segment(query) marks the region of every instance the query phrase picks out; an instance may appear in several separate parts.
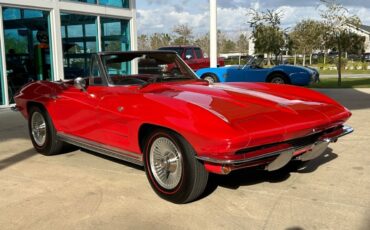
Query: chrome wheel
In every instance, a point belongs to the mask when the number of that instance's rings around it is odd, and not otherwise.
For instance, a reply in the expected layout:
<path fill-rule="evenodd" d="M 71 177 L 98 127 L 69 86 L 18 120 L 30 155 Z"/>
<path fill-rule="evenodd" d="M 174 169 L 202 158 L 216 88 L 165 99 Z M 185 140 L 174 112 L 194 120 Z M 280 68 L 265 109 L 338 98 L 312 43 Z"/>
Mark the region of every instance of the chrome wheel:
<path fill-rule="evenodd" d="M 169 139 L 165 137 L 160 137 L 155 139 L 151 146 L 149 158 L 150 166 L 153 175 L 157 183 L 164 188 L 168 190 L 174 189 L 178 185 L 180 181 L 182 176 L 183 166 L 183 162 L 182 155 L 180 151 L 174 143 Z"/>
<path fill-rule="evenodd" d="M 211 76 L 207 76 L 203 78 L 205 79 L 203 80 L 205 80 L 212 84 L 213 83 L 215 83 L 215 79 Z"/>
<path fill-rule="evenodd" d="M 32 115 L 31 122 L 31 130 L 32 136 L 35 142 L 38 146 L 42 146 L 45 144 L 46 140 L 46 134 L 47 132 L 46 127 L 46 123 L 44 118 L 42 114 L 38 112 L 34 112 Z"/>
<path fill-rule="evenodd" d="M 283 78 L 279 77 L 276 77 L 272 79 L 271 82 L 271 83 L 278 84 L 285 84 L 285 82 Z"/>

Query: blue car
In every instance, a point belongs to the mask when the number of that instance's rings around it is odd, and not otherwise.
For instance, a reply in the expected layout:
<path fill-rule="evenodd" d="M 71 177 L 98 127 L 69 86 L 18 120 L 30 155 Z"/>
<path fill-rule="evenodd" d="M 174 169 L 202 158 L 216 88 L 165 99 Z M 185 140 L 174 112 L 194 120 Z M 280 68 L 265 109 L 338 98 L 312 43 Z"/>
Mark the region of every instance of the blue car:
<path fill-rule="evenodd" d="M 260 56 L 257 56 L 250 59 L 246 65 L 242 66 L 232 66 L 216 68 L 206 68 L 195 71 L 199 78 L 206 80 L 212 83 L 217 82 L 267 82 L 279 84 L 290 84 L 304 86 L 311 84 L 311 83 L 319 81 L 319 75 L 318 71 L 312 68 L 303 67 L 299 66 L 287 65 L 279 65 L 269 68 L 261 68 L 263 61 L 264 63 L 264 58 Z"/>

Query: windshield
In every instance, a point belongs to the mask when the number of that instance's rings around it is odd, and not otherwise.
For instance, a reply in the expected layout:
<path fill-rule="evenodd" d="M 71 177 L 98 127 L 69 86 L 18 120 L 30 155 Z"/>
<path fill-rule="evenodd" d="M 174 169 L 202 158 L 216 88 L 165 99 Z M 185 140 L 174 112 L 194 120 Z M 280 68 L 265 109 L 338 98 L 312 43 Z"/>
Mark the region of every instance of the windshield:
<path fill-rule="evenodd" d="M 264 57 L 259 55 L 258 56 L 254 56 L 248 60 L 247 64 L 243 67 L 249 66 L 254 67 L 262 67 L 263 65 Z"/>
<path fill-rule="evenodd" d="M 134 53 L 111 54 L 102 56 L 102 62 L 105 69 L 109 84 L 120 85 L 145 84 L 157 82 L 163 82 L 183 80 L 193 80 L 197 78 L 194 72 L 174 53 L 167 53 L 163 52 L 159 53 L 146 53 L 132 52 Z M 138 71 L 138 74 L 129 74 L 132 72 L 131 67 L 132 62 Z"/>

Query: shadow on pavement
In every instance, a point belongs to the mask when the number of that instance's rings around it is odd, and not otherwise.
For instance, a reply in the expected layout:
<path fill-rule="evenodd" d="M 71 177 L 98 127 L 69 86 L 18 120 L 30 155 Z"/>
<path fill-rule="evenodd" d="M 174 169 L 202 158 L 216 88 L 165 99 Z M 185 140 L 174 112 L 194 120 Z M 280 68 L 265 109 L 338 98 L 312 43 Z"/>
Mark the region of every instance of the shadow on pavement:
<path fill-rule="evenodd" d="M 3 142 L 8 140 L 17 139 L 25 139 L 30 140 L 28 132 L 27 122 L 22 115 L 18 112 L 11 111 L 10 109 L 1 109 L 0 112 L 0 141 Z"/>
<path fill-rule="evenodd" d="M 334 99 L 338 102 L 340 103 L 350 110 L 357 110 L 370 108 L 370 90 L 368 89 L 361 89 L 367 92 L 363 92 L 357 89 L 352 88 L 348 88 L 346 89 L 314 89 Z"/>
<path fill-rule="evenodd" d="M 213 174 L 210 174 L 209 182 L 208 182 L 206 190 L 202 197 L 203 198 L 209 195 L 216 190 L 218 186 L 231 189 L 237 189 L 242 186 L 249 186 L 257 184 L 266 182 L 273 183 L 278 183 L 287 180 L 291 175 L 291 173 L 309 173 L 313 172 L 317 169 L 322 165 L 327 163 L 337 158 L 339 156 L 333 152 L 329 147 L 322 155 L 315 159 L 307 162 L 293 161 L 283 168 L 279 170 L 271 172 L 266 171 L 262 169 L 254 168 L 249 168 L 241 170 L 235 171 L 226 176 Z"/>
<path fill-rule="evenodd" d="M 37 154 L 37 153 L 33 148 L 11 156 L 2 160 L 0 160 L 0 170 L 2 170 L 13 165 L 25 160 L 26 160 L 31 157 Z"/>

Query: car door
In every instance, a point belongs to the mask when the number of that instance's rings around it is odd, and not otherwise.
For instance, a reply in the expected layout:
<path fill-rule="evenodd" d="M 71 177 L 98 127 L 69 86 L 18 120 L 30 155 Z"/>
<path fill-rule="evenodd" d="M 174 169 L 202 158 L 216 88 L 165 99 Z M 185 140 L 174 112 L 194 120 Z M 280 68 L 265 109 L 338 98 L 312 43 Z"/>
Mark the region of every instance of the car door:
<path fill-rule="evenodd" d="M 184 57 L 186 61 L 186 62 L 190 67 L 191 68 L 194 70 L 200 69 L 199 68 L 197 63 L 197 59 L 195 55 L 194 56 L 193 48 L 191 47 L 187 47 L 189 48 L 185 48 Z"/>
<path fill-rule="evenodd" d="M 130 151 L 135 151 L 132 149 L 133 145 L 130 136 L 134 135 L 132 132 L 132 123 L 135 123 L 137 117 L 132 115 L 136 107 L 139 103 L 137 100 L 137 94 L 130 90 L 131 87 L 127 86 L 115 86 L 105 90 L 104 97 L 100 101 L 97 110 L 98 121 L 94 138 L 107 145 Z"/>
<path fill-rule="evenodd" d="M 204 58 L 204 56 L 201 49 L 199 47 L 195 47 L 197 48 L 194 48 L 194 52 L 196 56 L 197 64 L 195 71 L 196 70 L 203 68 L 209 68 L 210 66 L 209 60 L 208 58 Z"/>
<path fill-rule="evenodd" d="M 269 72 L 269 68 L 253 68 L 249 66 L 245 66 L 244 68 L 240 68 L 240 69 L 237 68 L 233 69 L 229 69 L 227 74 L 228 76 L 226 79 L 227 82 L 265 82 L 267 76 Z"/>
<path fill-rule="evenodd" d="M 92 60 L 92 72 L 95 72 L 96 78 L 91 79 L 97 79 L 95 82 L 86 78 L 87 87 L 84 89 L 79 89 L 72 84 L 62 84 L 56 91 L 55 99 L 52 107 L 55 114 L 53 116 L 58 122 L 59 131 L 71 135 L 92 140 L 96 139 L 97 111 L 96 110 L 97 106 L 103 95 L 104 88 L 106 87 L 101 80 L 98 79 L 101 71 L 98 64 L 98 60 L 95 56 Z"/>

